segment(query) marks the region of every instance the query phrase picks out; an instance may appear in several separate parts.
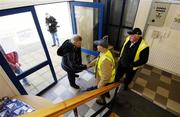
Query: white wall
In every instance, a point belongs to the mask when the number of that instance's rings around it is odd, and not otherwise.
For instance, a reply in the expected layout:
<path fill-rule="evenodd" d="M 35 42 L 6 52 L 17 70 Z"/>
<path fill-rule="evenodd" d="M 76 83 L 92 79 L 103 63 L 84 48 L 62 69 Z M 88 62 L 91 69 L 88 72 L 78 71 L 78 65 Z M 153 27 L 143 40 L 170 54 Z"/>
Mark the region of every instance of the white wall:
<path fill-rule="evenodd" d="M 145 26 L 148 16 L 150 10 L 151 4 L 153 0 L 140 0 L 138 9 L 135 21 L 134 26 L 134 27 L 138 27 L 143 31 L 145 27 Z"/>
<path fill-rule="evenodd" d="M 0 3 L 0 10 L 4 9 L 15 8 L 25 6 L 35 5 L 40 4 L 58 2 L 67 1 L 71 1 L 69 0 L 1 0 Z"/>
<path fill-rule="evenodd" d="M 7 96 L 11 97 L 16 95 L 20 95 L 18 91 L 17 90 L 8 77 L 0 65 L 0 98 L 5 97 L 3 96 Z"/>
<path fill-rule="evenodd" d="M 66 1 L 73 1 L 71 0 L 0 0 L 0 10 L 5 9 L 13 8 L 27 6 L 34 5 L 43 4 L 50 3 L 54 3 Z M 77 1 L 82 1 L 91 2 L 94 0 L 74 0 Z"/>
<path fill-rule="evenodd" d="M 149 59 L 148 64 L 152 65 L 156 67 L 164 70 L 177 75 L 180 75 L 180 55 L 178 52 L 179 49 L 180 51 L 180 39 L 179 41 L 180 34 L 180 30 L 176 30 L 172 28 L 172 24 L 174 17 L 180 14 L 180 4 L 174 3 L 173 4 L 171 3 L 168 13 L 166 17 L 164 25 L 160 27 L 158 26 L 156 26 L 148 25 L 144 37 L 150 46 L 150 55 Z M 152 0 L 141 0 L 140 3 L 136 19 L 134 27 L 139 27 L 143 30 L 144 30 L 149 13 L 150 8 Z M 154 31 L 158 31 L 159 33 L 157 38 L 153 39 L 152 35 Z"/>

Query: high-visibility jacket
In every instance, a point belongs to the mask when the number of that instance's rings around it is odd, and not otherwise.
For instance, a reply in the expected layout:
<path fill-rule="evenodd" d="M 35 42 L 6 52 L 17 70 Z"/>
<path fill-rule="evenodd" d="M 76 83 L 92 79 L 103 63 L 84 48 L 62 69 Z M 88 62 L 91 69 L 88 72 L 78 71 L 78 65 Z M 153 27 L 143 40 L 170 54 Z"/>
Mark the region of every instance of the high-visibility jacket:
<path fill-rule="evenodd" d="M 135 55 L 134 60 L 133 62 L 137 62 L 140 58 L 140 55 L 141 51 L 148 47 L 149 47 L 145 41 L 143 40 L 145 39 L 142 39 L 137 50 Z M 122 54 L 124 50 L 124 48 L 127 43 L 130 39 L 130 37 L 129 35 L 126 39 L 124 44 L 123 45 L 122 50 L 121 48 L 120 59 L 122 56 Z M 133 67 L 133 70 L 136 70 L 142 66 L 135 66 L 137 67 Z"/>
<path fill-rule="evenodd" d="M 96 70 L 98 71 L 96 71 L 100 78 L 101 79 L 102 78 L 102 74 L 103 74 L 101 70 L 101 66 L 104 60 L 106 60 L 106 59 L 112 63 L 112 70 L 111 77 L 108 82 L 109 83 L 110 83 L 114 82 L 115 76 L 115 71 L 116 73 L 115 68 L 115 61 L 113 57 L 111 52 L 109 50 L 104 54 L 100 54 L 100 56 L 97 61 L 96 64 Z"/>

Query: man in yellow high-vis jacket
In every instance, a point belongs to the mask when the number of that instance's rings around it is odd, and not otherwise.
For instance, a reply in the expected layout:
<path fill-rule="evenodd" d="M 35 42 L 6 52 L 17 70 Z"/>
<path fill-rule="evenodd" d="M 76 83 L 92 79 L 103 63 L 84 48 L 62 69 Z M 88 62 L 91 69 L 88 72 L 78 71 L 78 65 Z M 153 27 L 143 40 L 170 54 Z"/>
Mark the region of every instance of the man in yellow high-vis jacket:
<path fill-rule="evenodd" d="M 137 70 L 148 61 L 149 53 L 149 47 L 145 41 L 142 37 L 142 33 L 140 29 L 139 28 L 135 28 L 127 34 L 131 35 L 126 38 L 124 43 L 120 52 L 120 57 L 119 59 L 117 71 L 115 79 L 118 81 L 122 78 L 124 74 L 126 75 L 124 81 L 123 89 L 126 90 L 128 89 L 128 85 L 130 84 L 134 77 Z"/>
<path fill-rule="evenodd" d="M 95 73 L 96 71 L 95 75 L 97 83 L 97 88 L 99 88 L 107 85 L 114 82 L 116 70 L 115 72 L 115 62 L 111 52 L 108 49 L 108 41 L 106 39 L 102 39 L 98 41 L 93 42 L 97 45 L 97 48 L 100 53 L 98 57 L 89 64 L 88 63 L 87 67 L 95 66 Z M 105 97 L 105 95 L 103 95 L 97 98 L 96 103 L 101 105 L 106 104 Z"/>

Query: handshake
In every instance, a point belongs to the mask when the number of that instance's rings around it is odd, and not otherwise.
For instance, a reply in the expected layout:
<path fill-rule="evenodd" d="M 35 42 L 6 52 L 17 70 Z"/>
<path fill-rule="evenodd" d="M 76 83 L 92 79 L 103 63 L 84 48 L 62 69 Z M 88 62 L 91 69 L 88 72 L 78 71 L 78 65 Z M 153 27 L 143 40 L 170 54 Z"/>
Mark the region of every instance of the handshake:
<path fill-rule="evenodd" d="M 93 66 L 89 64 L 83 64 L 81 65 L 85 68 L 82 69 L 87 69 Z"/>
<path fill-rule="evenodd" d="M 92 65 L 88 64 L 86 65 L 87 69 L 93 66 Z"/>
<path fill-rule="evenodd" d="M 85 65 L 82 65 L 86 67 L 86 69 L 90 68 L 94 66 L 95 66 L 97 59 L 95 59 L 89 63 Z"/>

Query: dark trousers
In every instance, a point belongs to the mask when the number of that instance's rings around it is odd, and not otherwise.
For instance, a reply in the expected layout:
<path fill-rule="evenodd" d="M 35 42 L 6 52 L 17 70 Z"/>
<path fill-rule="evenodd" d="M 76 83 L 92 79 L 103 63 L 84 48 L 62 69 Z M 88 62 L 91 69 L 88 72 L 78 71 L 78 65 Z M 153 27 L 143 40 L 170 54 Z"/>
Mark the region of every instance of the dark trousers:
<path fill-rule="evenodd" d="M 71 86 L 74 86 L 75 84 L 75 74 L 76 73 L 72 72 L 67 71 L 68 77 L 69 82 Z"/>
<path fill-rule="evenodd" d="M 117 70 L 115 78 L 117 82 L 118 81 L 123 77 L 124 73 L 125 74 L 124 85 L 128 86 L 131 82 L 133 80 L 133 76 L 134 77 L 137 70 L 133 70 L 133 68 L 128 68 L 122 67 L 119 63 Z"/>
<path fill-rule="evenodd" d="M 74 86 L 75 84 L 75 72 L 74 72 L 65 66 L 66 65 L 61 64 L 62 68 L 67 72 L 69 82 L 71 86 Z"/>

